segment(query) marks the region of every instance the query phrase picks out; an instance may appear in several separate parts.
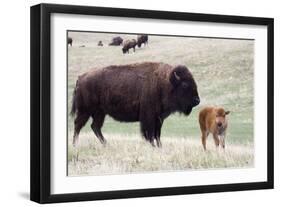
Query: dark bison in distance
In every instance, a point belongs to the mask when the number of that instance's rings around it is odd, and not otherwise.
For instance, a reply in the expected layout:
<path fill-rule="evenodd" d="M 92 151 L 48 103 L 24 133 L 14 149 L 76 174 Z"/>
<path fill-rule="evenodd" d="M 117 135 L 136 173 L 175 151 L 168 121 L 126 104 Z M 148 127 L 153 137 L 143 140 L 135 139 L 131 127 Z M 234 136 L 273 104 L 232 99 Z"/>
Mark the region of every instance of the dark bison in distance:
<path fill-rule="evenodd" d="M 111 43 L 108 44 L 111 46 L 119 46 L 123 43 L 123 39 L 119 36 L 115 37 L 114 37 L 111 42 Z"/>
<path fill-rule="evenodd" d="M 101 143 L 107 143 L 101 131 L 106 114 L 121 122 L 140 122 L 141 132 L 144 138 L 154 146 L 154 139 L 156 139 L 157 147 L 161 146 L 160 138 L 161 128 L 164 121 L 169 115 L 175 112 L 180 112 L 189 115 L 193 107 L 197 106 L 200 102 L 196 83 L 187 67 L 183 65 L 173 66 L 163 63 L 146 62 L 142 63 L 125 65 L 113 65 L 97 70 L 93 70 L 82 75 L 77 80 L 73 95 L 71 114 L 76 114 L 74 125 L 75 128 L 73 140 L 73 145 L 76 146 L 80 130 L 86 123 L 91 116 L 92 120 L 91 128 Z"/>
<path fill-rule="evenodd" d="M 103 45 L 102 41 L 99 41 L 98 44 L 98 46 L 103 46 Z"/>
<path fill-rule="evenodd" d="M 71 46 L 72 46 L 73 39 L 70 37 L 68 37 L 67 40 L 67 44 Z"/>
<path fill-rule="evenodd" d="M 124 42 L 122 50 L 124 54 L 127 53 L 129 53 L 129 49 L 133 48 L 134 53 L 135 52 L 135 48 L 137 44 L 136 40 L 134 39 L 130 40 L 127 40 Z"/>
<path fill-rule="evenodd" d="M 144 45 L 148 44 L 148 35 L 138 35 L 137 38 L 137 44 L 139 48 L 140 48 L 143 43 L 144 43 Z"/>

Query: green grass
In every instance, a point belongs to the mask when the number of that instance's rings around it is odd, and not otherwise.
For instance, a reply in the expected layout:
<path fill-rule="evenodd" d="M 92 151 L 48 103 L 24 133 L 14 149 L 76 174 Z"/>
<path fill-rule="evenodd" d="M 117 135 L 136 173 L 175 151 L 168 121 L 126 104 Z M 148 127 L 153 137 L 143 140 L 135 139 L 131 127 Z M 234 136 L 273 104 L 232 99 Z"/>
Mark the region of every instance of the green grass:
<path fill-rule="evenodd" d="M 254 62 L 253 57 L 254 41 L 248 40 L 239 40 L 177 37 L 149 36 L 149 42 L 148 46 L 140 49 L 136 49 L 135 53 L 131 52 L 127 55 L 123 55 L 119 46 L 107 46 L 114 34 L 90 33 L 68 33 L 73 39 L 73 47 L 68 47 L 68 106 L 70 110 L 73 89 L 78 76 L 86 71 L 93 70 L 113 64 L 126 64 L 145 61 L 155 61 L 168 63 L 172 65 L 183 64 L 189 68 L 193 75 L 197 83 L 201 102 L 199 106 L 193 109 L 192 113 L 187 117 L 176 113 L 168 117 L 165 121 L 162 130 L 162 134 L 161 138 L 163 145 L 172 140 L 184 139 L 188 142 L 197 143 L 200 147 L 200 132 L 198 122 L 198 114 L 200 109 L 205 106 L 210 105 L 222 106 L 226 109 L 231 111 L 229 118 L 229 126 L 226 141 L 228 146 L 252 147 L 254 145 L 253 128 L 253 104 L 253 72 Z M 117 134 L 121 136 L 132 137 L 139 136 L 139 123 L 120 123 L 107 116 L 102 131 L 108 136 Z M 73 128 L 73 118 L 69 116 L 68 121 L 69 140 L 72 140 Z M 82 129 L 81 133 L 89 134 L 94 138 L 94 134 L 91 129 L 89 120 L 86 126 Z M 94 148 L 93 152 L 95 156 L 90 153 L 91 161 L 96 160 L 98 154 Z M 135 38 L 135 35 L 119 35 L 126 39 Z M 104 47 L 98 47 L 96 43 L 100 40 L 104 41 Z M 106 137 L 112 142 L 111 137 Z M 209 164 L 204 167 L 208 168 Z M 86 47 L 78 47 L 84 45 Z"/>

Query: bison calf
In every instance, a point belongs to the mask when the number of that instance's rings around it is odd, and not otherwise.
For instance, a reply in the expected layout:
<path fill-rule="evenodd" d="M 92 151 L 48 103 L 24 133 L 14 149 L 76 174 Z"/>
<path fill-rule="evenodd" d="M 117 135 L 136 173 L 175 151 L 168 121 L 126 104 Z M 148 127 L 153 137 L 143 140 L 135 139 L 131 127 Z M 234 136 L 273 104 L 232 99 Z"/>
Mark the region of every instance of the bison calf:
<path fill-rule="evenodd" d="M 127 40 L 124 42 L 122 50 L 124 54 L 127 53 L 129 53 L 129 49 L 132 48 L 133 48 L 133 49 L 135 53 L 135 47 L 137 44 L 136 40 L 134 39 L 130 40 Z"/>
<path fill-rule="evenodd" d="M 211 134 L 212 132 L 216 147 L 220 145 L 224 148 L 225 148 L 225 136 L 226 130 L 228 126 L 228 122 L 226 116 L 230 113 L 229 111 L 225 111 L 223 108 L 219 107 L 207 107 L 203 109 L 202 109 L 199 114 L 199 122 L 202 135 L 201 140 L 202 138 L 202 144 L 204 148 L 205 151 L 206 149 L 206 140 L 210 132 Z"/>

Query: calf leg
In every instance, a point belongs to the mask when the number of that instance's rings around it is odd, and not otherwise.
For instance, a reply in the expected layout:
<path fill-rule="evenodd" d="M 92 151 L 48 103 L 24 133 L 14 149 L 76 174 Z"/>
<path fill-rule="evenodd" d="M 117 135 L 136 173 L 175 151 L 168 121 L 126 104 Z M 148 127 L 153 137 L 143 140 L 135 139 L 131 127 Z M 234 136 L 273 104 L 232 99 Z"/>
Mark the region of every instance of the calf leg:
<path fill-rule="evenodd" d="M 219 138 L 221 139 L 219 139 L 221 147 L 224 149 L 225 149 L 225 135 L 221 135 Z"/>
<path fill-rule="evenodd" d="M 106 140 L 103 136 L 101 130 L 102 127 L 104 122 L 105 116 L 106 115 L 102 112 L 97 112 L 92 115 L 93 121 L 91 125 L 91 127 L 94 132 L 96 136 L 102 144 L 106 144 Z"/>
<path fill-rule="evenodd" d="M 220 140 L 219 139 L 218 135 L 214 133 L 213 136 L 216 148 L 217 147 L 219 147 Z"/>
<path fill-rule="evenodd" d="M 206 150 L 206 141 L 209 133 L 205 131 L 202 131 L 201 140 L 204 150 L 205 152 Z"/>
<path fill-rule="evenodd" d="M 78 113 L 75 119 L 74 124 L 75 126 L 74 127 L 75 129 L 73 139 L 73 146 L 75 147 L 77 144 L 78 143 L 79 135 L 81 128 L 85 125 L 88 120 L 90 116 L 86 113 L 84 113 L 78 112 Z"/>

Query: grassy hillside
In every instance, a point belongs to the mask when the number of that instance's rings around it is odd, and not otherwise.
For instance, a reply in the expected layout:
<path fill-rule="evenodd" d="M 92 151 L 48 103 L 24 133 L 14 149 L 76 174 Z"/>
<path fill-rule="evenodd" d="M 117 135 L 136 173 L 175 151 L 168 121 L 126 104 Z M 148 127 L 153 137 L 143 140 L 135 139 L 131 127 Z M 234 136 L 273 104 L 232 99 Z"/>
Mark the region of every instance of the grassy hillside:
<path fill-rule="evenodd" d="M 170 116 L 165 120 L 162 130 L 162 139 L 163 148 L 173 140 L 178 143 L 178 140 L 185 140 L 188 144 L 192 143 L 197 148 L 201 148 L 200 137 L 200 132 L 198 122 L 198 113 L 201 108 L 207 105 L 214 105 L 221 106 L 230 111 L 229 120 L 229 128 L 227 133 L 226 144 L 229 148 L 233 146 L 247 147 L 247 151 L 252 152 L 252 147 L 254 143 L 253 136 L 253 69 L 254 65 L 253 54 L 254 41 L 248 40 L 237 40 L 201 38 L 149 36 L 149 42 L 148 46 L 137 49 L 135 53 L 123 54 L 120 46 L 107 46 L 113 36 L 118 36 L 115 34 L 91 33 L 82 33 L 70 32 L 69 36 L 73 38 L 73 47 L 68 47 L 68 107 L 71 108 L 71 101 L 73 90 L 77 77 L 84 72 L 113 64 L 125 64 L 146 61 L 155 61 L 168 63 L 172 65 L 183 64 L 187 66 L 193 74 L 198 86 L 201 102 L 188 117 L 181 115 L 177 113 Z M 139 137 L 139 123 L 121 123 L 114 120 L 107 116 L 102 130 L 105 134 L 110 143 L 114 141 L 113 137 L 126 137 L 123 143 L 125 146 L 127 141 L 134 142 L 140 142 L 142 138 L 134 139 L 134 137 Z M 91 141 L 97 145 L 95 136 L 90 127 L 90 120 L 82 130 L 80 138 L 81 142 L 84 137 L 93 137 Z M 69 116 L 68 123 L 69 139 L 71 144 L 73 132 L 73 118 Z M 72 159 L 69 158 L 70 166 L 70 173 L 76 174 L 73 166 Z M 136 35 L 119 35 L 126 39 L 136 38 Z M 94 155 L 89 155 L 89 161 L 98 160 Z M 101 39 L 105 45 L 98 48 L 97 43 Z M 213 146 L 213 141 L 210 135 L 208 142 L 208 146 Z M 251 163 L 252 159 L 246 156 L 244 163 Z M 239 162 L 241 164 L 230 164 L 224 166 L 244 166 Z M 184 165 L 177 165 L 176 169 L 185 169 Z M 94 154 L 98 153 L 95 148 L 90 151 Z M 213 163 L 214 167 L 223 167 Z M 194 164 L 192 168 L 201 168 Z M 211 165 L 202 165 L 207 168 Z M 120 147 L 118 143 L 116 146 Z"/>

